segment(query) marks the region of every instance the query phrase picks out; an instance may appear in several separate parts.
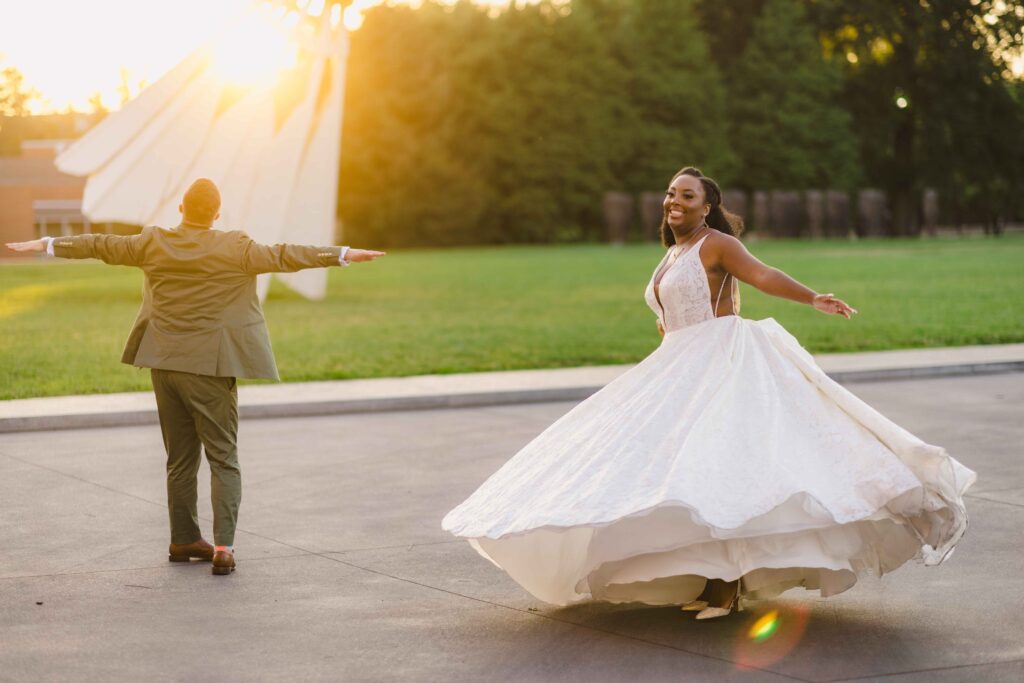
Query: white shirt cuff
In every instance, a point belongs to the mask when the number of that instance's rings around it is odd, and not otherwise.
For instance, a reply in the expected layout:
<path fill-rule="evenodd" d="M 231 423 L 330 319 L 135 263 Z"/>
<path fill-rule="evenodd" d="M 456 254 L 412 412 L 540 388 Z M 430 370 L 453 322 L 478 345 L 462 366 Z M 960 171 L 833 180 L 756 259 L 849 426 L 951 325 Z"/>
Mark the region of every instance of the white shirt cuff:
<path fill-rule="evenodd" d="M 341 246 L 339 256 L 339 265 L 349 267 L 350 263 L 344 259 L 349 250 L 349 246 Z"/>
<path fill-rule="evenodd" d="M 53 244 L 54 242 L 54 238 L 50 236 L 44 236 L 42 239 L 46 241 L 46 253 L 50 256 L 54 256 L 54 248 Z"/>

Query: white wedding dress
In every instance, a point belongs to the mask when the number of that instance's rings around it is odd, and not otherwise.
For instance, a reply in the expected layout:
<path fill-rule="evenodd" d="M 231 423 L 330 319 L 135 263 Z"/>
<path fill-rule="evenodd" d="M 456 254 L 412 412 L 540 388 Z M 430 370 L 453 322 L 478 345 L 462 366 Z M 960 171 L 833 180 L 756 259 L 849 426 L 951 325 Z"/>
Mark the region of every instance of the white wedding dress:
<path fill-rule="evenodd" d="M 738 579 L 745 598 L 766 598 L 798 585 L 830 596 L 849 589 L 861 575 L 882 576 L 914 558 L 934 566 L 948 557 L 968 526 L 962 495 L 976 475 L 938 447 L 929 445 L 897 426 L 826 376 L 794 338 L 772 319 L 751 322 L 734 315 L 714 318 L 707 276 L 699 256 L 703 239 L 668 267 L 655 298 L 653 277 L 645 297 L 667 331 L 660 346 L 643 361 L 566 414 L 514 456 L 443 520 L 443 528 L 461 537 L 539 599 L 559 606 L 589 599 L 678 605 L 697 598 L 707 578 Z"/>

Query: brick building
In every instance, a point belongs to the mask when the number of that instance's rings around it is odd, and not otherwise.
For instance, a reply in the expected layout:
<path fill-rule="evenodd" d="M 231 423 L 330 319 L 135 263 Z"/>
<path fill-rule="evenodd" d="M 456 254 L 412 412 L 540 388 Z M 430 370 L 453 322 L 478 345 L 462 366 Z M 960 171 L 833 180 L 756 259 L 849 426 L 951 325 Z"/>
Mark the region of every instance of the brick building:
<path fill-rule="evenodd" d="M 20 157 L 0 157 L 0 243 L 35 239 L 44 235 L 69 235 L 93 231 L 90 223 L 81 213 L 81 202 L 86 179 L 62 174 L 54 165 L 54 159 L 68 142 L 59 140 L 32 140 L 22 142 Z M 15 255 L 8 252 L 5 257 Z"/>

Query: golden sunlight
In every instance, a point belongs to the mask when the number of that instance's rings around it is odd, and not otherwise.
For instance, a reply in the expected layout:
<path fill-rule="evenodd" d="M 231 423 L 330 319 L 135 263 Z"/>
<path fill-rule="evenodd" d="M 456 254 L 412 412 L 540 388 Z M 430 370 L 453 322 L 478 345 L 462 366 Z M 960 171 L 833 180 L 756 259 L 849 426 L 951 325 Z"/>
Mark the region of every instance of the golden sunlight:
<path fill-rule="evenodd" d="M 102 13 L 97 11 L 95 4 L 72 0 L 48 0 L 44 3 L 21 1 L 5 7 L 0 29 L 0 67 L 15 67 L 24 74 L 25 83 L 42 94 L 28 106 L 33 113 L 50 113 L 72 109 L 85 112 L 97 107 L 115 109 L 139 93 L 145 83 L 154 83 L 197 47 L 215 43 L 215 69 L 228 80 L 249 87 L 272 82 L 278 74 L 293 67 L 298 58 L 293 29 L 303 13 L 316 18 L 329 11 L 333 27 L 343 23 L 349 31 L 359 30 L 367 10 L 382 4 L 421 6 L 424 0 L 354 0 L 344 6 L 327 0 L 297 0 L 285 3 L 278 0 L 177 0 L 173 3 L 151 3 L 134 0 L 104 0 Z M 497 12 L 511 4 L 532 4 L 539 0 L 472 0 Z M 23 27 L 45 27 L 43 34 Z M 456 0 L 436 0 L 444 4 L 454 4 Z"/>
<path fill-rule="evenodd" d="M 363 17 L 362 12 L 376 5 L 380 4 L 380 0 L 353 0 L 355 1 L 344 10 L 344 22 L 345 26 L 350 32 L 359 29 L 363 22 Z"/>
<path fill-rule="evenodd" d="M 67 286 L 67 284 L 49 283 L 43 284 L 25 285 L 8 290 L 0 303 L 0 319 L 10 318 L 24 311 L 41 307 L 45 302 Z"/>
<path fill-rule="evenodd" d="M 252 8 L 222 37 L 215 41 L 213 53 L 213 69 L 223 78 L 237 85 L 248 87 L 273 84 L 280 73 L 295 66 L 297 59 L 297 46 L 290 35 L 299 18 L 295 12 L 287 13 L 284 8 L 261 5 Z"/>

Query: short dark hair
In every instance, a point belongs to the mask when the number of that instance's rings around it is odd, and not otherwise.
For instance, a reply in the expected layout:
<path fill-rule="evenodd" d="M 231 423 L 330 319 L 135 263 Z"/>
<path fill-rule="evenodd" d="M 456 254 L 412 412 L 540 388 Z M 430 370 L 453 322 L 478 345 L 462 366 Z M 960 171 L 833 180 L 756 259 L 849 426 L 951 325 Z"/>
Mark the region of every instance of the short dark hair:
<path fill-rule="evenodd" d="M 221 203 L 220 193 L 215 183 L 207 178 L 199 178 L 192 183 L 185 193 L 183 199 L 184 215 L 186 219 L 202 223 L 212 223 L 219 211 Z"/>

